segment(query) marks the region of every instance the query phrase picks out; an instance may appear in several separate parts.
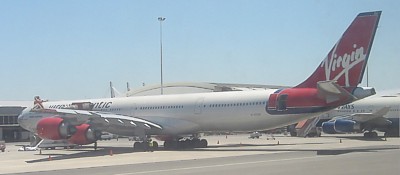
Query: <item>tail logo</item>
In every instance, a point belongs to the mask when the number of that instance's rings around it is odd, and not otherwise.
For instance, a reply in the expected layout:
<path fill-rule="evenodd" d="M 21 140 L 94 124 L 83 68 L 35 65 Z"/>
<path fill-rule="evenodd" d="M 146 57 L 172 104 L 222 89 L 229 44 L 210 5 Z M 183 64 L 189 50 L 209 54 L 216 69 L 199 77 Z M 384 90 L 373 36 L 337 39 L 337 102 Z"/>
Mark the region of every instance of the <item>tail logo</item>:
<path fill-rule="evenodd" d="M 338 45 L 338 42 L 334 47 L 332 53 L 327 56 L 322 62 L 320 68 L 324 67 L 325 68 L 325 72 L 326 80 L 331 80 L 331 74 L 333 72 L 338 71 L 342 71 L 338 73 L 335 73 L 336 77 L 335 76 L 332 80 L 337 80 L 344 75 L 345 75 L 345 84 L 346 86 L 350 86 L 349 71 L 359 63 L 364 61 L 366 57 L 366 54 L 364 54 L 364 47 L 359 47 L 358 49 L 356 44 L 352 44 L 354 49 L 351 53 L 344 53 L 343 55 L 339 56 L 336 54 L 336 50 Z"/>
<path fill-rule="evenodd" d="M 311 76 L 297 86 L 299 88 L 316 88 L 319 81 L 336 81 L 336 84 L 343 87 L 351 88 L 355 88 L 362 80 L 366 65 L 378 24 L 381 12 L 377 11 L 375 12 L 370 12 L 360 13 L 353 21 L 337 42 L 318 66 Z"/>

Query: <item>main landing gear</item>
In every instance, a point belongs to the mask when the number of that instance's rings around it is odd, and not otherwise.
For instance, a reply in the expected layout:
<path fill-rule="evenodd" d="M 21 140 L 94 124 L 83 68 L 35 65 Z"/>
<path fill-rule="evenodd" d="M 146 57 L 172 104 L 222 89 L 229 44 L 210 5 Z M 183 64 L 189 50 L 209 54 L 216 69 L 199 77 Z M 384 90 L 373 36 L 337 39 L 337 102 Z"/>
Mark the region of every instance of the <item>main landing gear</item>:
<path fill-rule="evenodd" d="M 169 150 L 185 149 L 196 148 L 205 148 L 209 145 L 208 144 L 207 140 L 203 139 L 195 138 L 186 138 L 188 139 L 174 140 L 166 140 L 164 143 L 164 149 Z"/>
<path fill-rule="evenodd" d="M 372 132 L 365 132 L 364 135 L 365 138 L 374 138 L 378 137 L 378 134 L 376 132 L 370 131 Z"/>
<path fill-rule="evenodd" d="M 384 132 L 384 137 L 399 137 L 399 135 L 400 135 L 398 130 L 386 130 L 388 131 Z M 372 131 L 373 132 L 366 132 L 364 133 L 364 137 L 369 138 L 374 138 L 378 137 L 378 134 L 377 133 Z"/>
<path fill-rule="evenodd" d="M 201 139 L 196 135 L 193 136 L 189 137 L 180 137 L 176 138 L 172 137 L 169 138 L 164 141 L 164 150 L 178 150 L 182 149 L 201 148 L 205 148 L 209 145 L 206 139 Z M 148 135 L 147 137 L 143 137 L 145 138 L 140 140 L 142 141 L 136 141 L 133 145 L 134 152 L 135 151 L 154 151 L 159 149 L 159 145 L 156 141 L 152 141 Z"/>
<path fill-rule="evenodd" d="M 134 142 L 134 143 L 133 147 L 134 151 L 153 151 L 158 150 L 159 146 L 157 142 L 155 141 L 150 141 L 152 140 L 148 141 Z"/>

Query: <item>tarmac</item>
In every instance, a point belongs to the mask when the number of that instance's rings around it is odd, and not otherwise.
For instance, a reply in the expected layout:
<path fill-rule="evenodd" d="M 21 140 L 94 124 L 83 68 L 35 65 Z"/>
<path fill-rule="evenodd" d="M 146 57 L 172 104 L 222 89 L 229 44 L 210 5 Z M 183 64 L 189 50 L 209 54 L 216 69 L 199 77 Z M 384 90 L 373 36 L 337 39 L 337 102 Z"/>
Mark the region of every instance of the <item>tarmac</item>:
<path fill-rule="evenodd" d="M 95 151 L 92 144 L 75 149 L 64 149 L 33 151 L 17 151 L 21 146 L 28 143 L 7 143 L 6 152 L 0 152 L 0 174 L 12 174 L 16 173 L 29 174 L 119 174 L 123 175 L 134 174 L 226 174 L 265 174 L 268 169 L 272 174 L 289 173 L 303 174 L 298 172 L 300 165 L 306 174 L 324 172 L 324 174 L 338 174 L 352 172 L 351 174 L 371 174 L 376 171 L 386 174 L 400 174 L 400 138 L 386 138 L 364 139 L 360 134 L 350 135 L 323 135 L 322 137 L 308 138 L 290 137 L 276 134 L 273 139 L 270 135 L 264 135 L 258 139 L 249 139 L 247 134 L 240 135 L 229 135 L 205 136 L 209 144 L 208 148 L 168 151 L 162 150 L 151 152 L 134 152 L 132 146 L 133 142 L 125 138 L 121 138 L 108 141 L 98 141 L 99 149 Z M 336 166 L 340 167 L 326 173 L 330 168 Z M 339 168 L 343 166 L 348 168 Z"/>

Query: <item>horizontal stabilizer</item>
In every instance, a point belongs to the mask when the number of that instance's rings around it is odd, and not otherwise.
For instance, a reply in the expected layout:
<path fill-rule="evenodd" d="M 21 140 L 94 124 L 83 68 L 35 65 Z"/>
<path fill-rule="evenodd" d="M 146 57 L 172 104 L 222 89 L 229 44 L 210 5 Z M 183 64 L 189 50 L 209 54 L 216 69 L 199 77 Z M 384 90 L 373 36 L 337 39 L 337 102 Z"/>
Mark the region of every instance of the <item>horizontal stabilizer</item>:
<path fill-rule="evenodd" d="M 346 90 L 338 85 L 335 81 L 321 81 L 317 83 L 318 95 L 318 97 L 325 100 L 327 104 L 332 103 L 338 101 L 342 99 L 346 99 L 346 98 L 350 101 L 356 100 L 357 98 L 355 97 Z"/>

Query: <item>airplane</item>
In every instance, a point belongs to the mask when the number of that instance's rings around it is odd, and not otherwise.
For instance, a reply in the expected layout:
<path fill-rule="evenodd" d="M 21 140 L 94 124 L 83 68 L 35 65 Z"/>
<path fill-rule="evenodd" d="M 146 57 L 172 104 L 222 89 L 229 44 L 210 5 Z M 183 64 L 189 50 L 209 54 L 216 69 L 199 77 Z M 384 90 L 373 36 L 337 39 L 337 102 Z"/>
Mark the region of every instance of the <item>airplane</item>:
<path fill-rule="evenodd" d="M 343 133 L 360 132 L 364 132 L 364 137 L 377 137 L 377 133 L 373 130 L 383 131 L 385 137 L 399 137 L 400 98 L 400 94 L 394 94 L 396 95 L 371 96 L 353 103 L 344 105 L 339 107 L 331 112 L 327 113 L 330 116 L 335 116 L 330 120 L 322 123 L 322 131 L 329 134 Z"/>
<path fill-rule="evenodd" d="M 82 145 L 94 143 L 96 150 L 97 141 L 102 131 L 124 136 L 133 136 L 140 139 L 133 144 L 134 150 L 142 150 L 152 145 L 157 148 L 159 144 L 155 141 L 149 144 L 151 136 L 164 142 L 164 149 L 197 148 L 207 147 L 208 143 L 206 139 L 201 139 L 200 133 L 208 131 L 249 131 L 266 130 L 284 126 L 306 119 L 315 117 L 337 107 L 357 100 L 359 95 L 364 93 L 364 89 L 358 86 L 362 79 L 380 17 L 381 11 L 359 13 L 351 24 L 312 74 L 303 82 L 292 88 L 222 92 L 187 94 L 163 95 L 129 97 L 48 102 L 37 100 L 35 107 L 25 109 L 18 118 L 19 125 L 45 139 L 55 140 L 68 139 L 71 143 Z"/>

